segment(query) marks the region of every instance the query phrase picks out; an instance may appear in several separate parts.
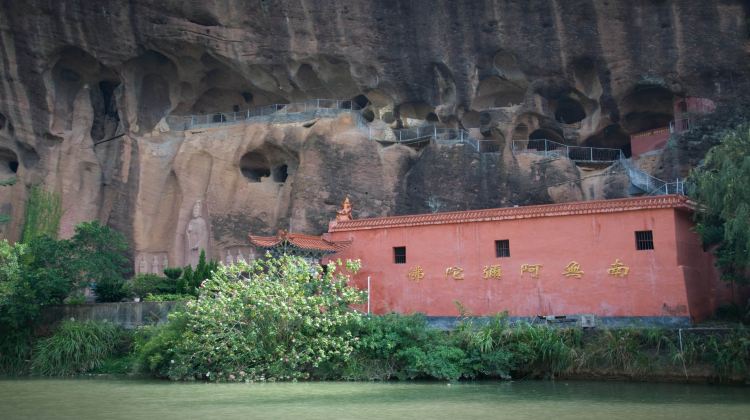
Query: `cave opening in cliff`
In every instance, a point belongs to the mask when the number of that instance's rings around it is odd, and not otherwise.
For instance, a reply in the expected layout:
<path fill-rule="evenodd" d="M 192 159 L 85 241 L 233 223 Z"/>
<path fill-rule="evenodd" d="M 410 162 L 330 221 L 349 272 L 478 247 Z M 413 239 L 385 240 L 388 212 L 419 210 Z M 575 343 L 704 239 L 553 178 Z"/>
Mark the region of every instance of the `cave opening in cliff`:
<path fill-rule="evenodd" d="M 516 83 L 497 76 L 491 76 L 479 82 L 476 90 L 476 94 L 472 102 L 472 109 L 479 111 L 486 109 L 512 106 L 523 102 L 525 94 L 525 89 Z"/>
<path fill-rule="evenodd" d="M 0 130 L 4 129 L 7 121 L 6 117 L 1 112 L 0 114 Z"/>
<path fill-rule="evenodd" d="M 314 98 L 326 97 L 327 89 L 325 89 L 324 84 L 320 79 L 317 73 L 310 64 L 304 63 L 298 68 L 294 78 L 299 89 L 309 97 Z"/>
<path fill-rule="evenodd" d="M 126 71 L 132 72 L 135 83 L 134 90 L 137 101 L 137 123 L 140 132 L 149 132 L 173 109 L 173 94 L 177 93 L 176 89 L 171 89 L 171 85 L 175 83 L 175 88 L 180 85 L 176 64 L 171 59 L 156 51 L 149 50 L 126 64 Z"/>
<path fill-rule="evenodd" d="M 375 114 L 372 109 L 367 108 L 369 109 L 364 109 L 361 114 L 362 114 L 362 117 L 368 122 L 373 122 L 375 118 Z"/>
<path fill-rule="evenodd" d="M 619 124 L 611 124 L 585 139 L 581 144 L 588 147 L 621 149 L 625 157 L 630 157 L 631 153 L 630 136 L 621 128 Z"/>
<path fill-rule="evenodd" d="M 262 178 L 266 178 L 271 176 L 271 166 L 265 154 L 254 152 L 248 152 L 240 159 L 240 168 L 243 175 L 252 182 L 261 182 Z"/>
<path fill-rule="evenodd" d="M 274 182 L 280 183 L 284 183 L 288 176 L 288 165 L 285 164 L 274 167 L 272 171 L 272 178 Z"/>
<path fill-rule="evenodd" d="M 624 97 L 620 106 L 621 124 L 624 130 L 630 134 L 668 126 L 673 117 L 673 112 L 674 94 L 668 89 L 659 85 L 646 85 L 637 87 Z"/>
<path fill-rule="evenodd" d="M 165 78 L 157 74 L 148 74 L 143 78 L 141 90 L 141 100 L 138 107 L 139 113 L 139 121 L 145 129 L 151 130 L 168 111 L 171 105 L 169 94 L 169 84 Z"/>
<path fill-rule="evenodd" d="M 565 124 L 573 124 L 581 121 L 586 118 L 586 114 L 582 105 L 577 101 L 571 98 L 563 98 L 558 103 L 555 113 L 555 119 L 559 122 Z"/>
<path fill-rule="evenodd" d="M 18 171 L 19 166 L 19 162 L 18 157 L 15 152 L 9 149 L 5 148 L 0 148 L 0 182 L 5 177 L 14 176 Z"/>
<path fill-rule="evenodd" d="M 360 94 L 355 97 L 351 100 L 355 107 L 355 108 L 359 109 L 363 109 L 367 107 L 370 103 L 370 101 L 367 97 L 367 96 Z"/>
<path fill-rule="evenodd" d="M 398 112 L 399 118 L 404 119 L 427 120 L 429 115 L 434 114 L 434 107 L 431 106 L 424 102 L 406 102 L 408 103 L 403 103 L 398 106 Z"/>
<path fill-rule="evenodd" d="M 110 80 L 103 80 L 98 83 L 98 89 L 92 89 L 90 92 L 91 101 L 94 115 L 91 131 L 92 138 L 96 141 L 111 137 L 116 134 L 120 121 L 117 105 L 115 91 L 119 85 L 119 82 Z"/>
<path fill-rule="evenodd" d="M 546 128 L 540 128 L 529 134 L 529 140 L 544 140 L 544 139 L 553 141 L 561 143 L 564 143 L 564 139 L 562 135 L 556 131 L 552 129 Z"/>

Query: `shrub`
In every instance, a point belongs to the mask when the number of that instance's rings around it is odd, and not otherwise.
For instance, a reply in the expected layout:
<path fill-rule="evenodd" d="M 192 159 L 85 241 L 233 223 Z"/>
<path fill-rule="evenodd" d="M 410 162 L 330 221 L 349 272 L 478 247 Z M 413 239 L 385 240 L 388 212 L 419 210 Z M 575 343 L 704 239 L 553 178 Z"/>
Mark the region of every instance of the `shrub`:
<path fill-rule="evenodd" d="M 178 267 L 176 268 L 172 268 L 168 267 L 163 270 L 164 275 L 168 278 L 174 280 L 175 282 L 179 279 L 182 274 L 183 269 Z"/>
<path fill-rule="evenodd" d="M 39 375 L 48 376 L 63 376 L 84 373 L 101 365 L 103 361 L 113 354 L 121 340 L 122 336 L 121 329 L 112 323 L 87 321 L 86 322 L 64 321 L 58 328 L 52 336 L 41 340 L 36 344 L 32 361 L 32 372 Z"/>
<path fill-rule="evenodd" d="M 69 269 L 65 267 L 64 262 L 56 258 L 64 255 L 58 247 L 48 247 L 57 241 L 44 237 L 33 240 L 30 244 L 17 243 L 11 246 L 6 240 L 0 241 L 0 374 L 18 375 L 25 372 L 32 346 L 32 328 L 44 305 L 60 303 L 71 290 L 71 281 L 67 275 Z"/>
<path fill-rule="evenodd" d="M 174 347 L 186 329 L 184 319 L 173 319 L 169 323 L 162 325 L 141 326 L 136 332 L 134 338 L 134 343 L 135 365 L 137 371 L 150 374 L 158 378 L 169 378 L 171 368 L 175 358 Z"/>
<path fill-rule="evenodd" d="M 509 344 L 509 349 L 517 359 L 516 363 L 517 368 L 526 372 L 538 372 L 552 377 L 567 370 L 572 363 L 574 354 L 571 343 L 578 330 L 552 328 L 544 325 L 532 325 L 525 323 L 521 323 L 513 329 Z"/>
<path fill-rule="evenodd" d="M 124 279 L 130 270 L 130 264 L 125 255 L 128 248 L 127 243 L 123 235 L 117 231 L 93 221 L 79 224 L 75 229 L 75 234 L 70 240 L 70 244 L 72 263 L 82 281 L 94 283 L 98 302 L 120 301 L 126 294 L 122 287 L 125 283 Z"/>
<path fill-rule="evenodd" d="M 180 279 L 179 284 L 181 288 L 178 292 L 181 293 L 189 293 L 198 296 L 200 286 L 202 282 L 210 278 L 217 269 L 219 265 L 217 261 L 207 261 L 206 258 L 205 251 L 201 250 L 198 263 L 194 269 L 190 266 L 184 267 Z"/>
<path fill-rule="evenodd" d="M 139 274 L 131 280 L 128 286 L 129 292 L 135 296 L 144 297 L 148 295 L 169 294 L 174 294 L 179 293 L 177 281 L 166 277 L 162 277 L 154 274 Z"/>
<path fill-rule="evenodd" d="M 716 263 L 722 272 L 722 276 L 725 280 L 746 283 L 750 281 L 747 275 L 750 264 L 750 254 L 747 249 L 750 243 L 750 169 L 748 149 L 750 145 L 750 125 L 745 125 L 727 133 L 720 144 L 712 148 L 707 154 L 703 165 L 691 172 L 690 179 L 696 185 L 690 190 L 691 196 L 699 203 L 695 216 L 697 222 L 696 231 L 700 234 L 705 246 L 713 246 L 712 251 L 716 257 Z"/>
<path fill-rule="evenodd" d="M 33 337 L 29 328 L 21 330 L 10 330 L 0 331 L 0 335 L 3 339 L 0 339 L 0 375 L 4 375 L 15 376 L 25 374 L 28 368 L 27 360 L 29 360 L 33 345 Z"/>
<path fill-rule="evenodd" d="M 194 300 L 195 296 L 187 294 L 148 294 L 144 299 L 144 301 L 149 302 L 160 302 L 179 301 L 183 301 Z"/>
<path fill-rule="evenodd" d="M 351 304 L 362 303 L 362 293 L 347 285 L 347 276 L 339 272 L 341 264 L 331 263 L 325 274 L 320 266 L 310 266 L 302 258 L 285 256 L 277 259 L 268 257 L 253 261 L 253 265 L 239 264 L 229 267 L 221 267 L 200 287 L 198 300 L 187 302 L 186 307 L 171 314 L 171 325 L 138 347 L 143 354 L 139 358 L 152 372 L 163 373 L 173 379 L 203 379 L 218 381 L 308 378 L 322 363 L 341 358 L 346 359 L 353 350 L 354 339 L 349 324 L 358 322 L 361 316 L 349 308 Z M 349 262 L 346 268 L 354 273 L 358 268 L 358 264 Z"/>
<path fill-rule="evenodd" d="M 395 314 L 368 317 L 356 326 L 354 333 L 358 338 L 353 355 L 343 368 L 339 375 L 347 379 L 366 380 L 410 379 L 430 377 L 445 380 L 455 380 L 466 375 L 463 366 L 464 352 L 450 342 L 448 333 L 430 328 L 425 317 L 420 314 L 406 316 Z"/>
<path fill-rule="evenodd" d="M 113 277 L 115 278 L 108 278 L 102 279 L 93 285 L 93 289 L 96 295 L 96 300 L 99 302 L 118 302 L 127 297 L 128 294 L 125 281 L 121 278 Z"/>

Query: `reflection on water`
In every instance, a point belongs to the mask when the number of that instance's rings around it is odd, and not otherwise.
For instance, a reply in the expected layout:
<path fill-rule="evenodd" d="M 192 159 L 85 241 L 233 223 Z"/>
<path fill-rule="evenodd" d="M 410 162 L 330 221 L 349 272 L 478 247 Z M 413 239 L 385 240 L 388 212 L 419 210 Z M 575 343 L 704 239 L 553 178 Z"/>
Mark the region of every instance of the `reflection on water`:
<path fill-rule="evenodd" d="M 160 420 L 202 418 L 246 419 L 250 418 L 341 419 L 397 419 L 406 418 L 453 419 L 543 419 L 552 420 L 575 419 L 750 419 L 750 388 L 746 387 L 598 382 L 549 382 L 539 381 L 462 383 L 449 385 L 441 383 L 326 383 L 229 384 L 175 383 L 156 381 L 85 379 L 24 379 L 20 380 L 0 380 L 0 418 L 5 419 L 118 419 L 155 418 Z"/>

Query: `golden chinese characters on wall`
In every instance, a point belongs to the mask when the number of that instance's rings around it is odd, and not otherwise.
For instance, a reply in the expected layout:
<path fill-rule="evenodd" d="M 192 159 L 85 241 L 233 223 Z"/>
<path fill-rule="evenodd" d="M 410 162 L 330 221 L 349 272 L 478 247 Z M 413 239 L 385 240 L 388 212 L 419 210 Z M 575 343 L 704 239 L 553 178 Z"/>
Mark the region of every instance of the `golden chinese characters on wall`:
<path fill-rule="evenodd" d="M 418 282 L 422 280 L 424 278 L 425 274 L 423 268 L 419 265 L 417 265 L 409 270 L 407 274 L 407 276 L 410 281 Z"/>
<path fill-rule="evenodd" d="M 531 278 L 537 279 L 539 276 L 542 265 L 540 264 L 524 264 L 520 266 L 521 275 L 522 277 L 524 273 L 530 273 Z"/>
<path fill-rule="evenodd" d="M 562 274 L 567 277 L 583 278 L 582 277 L 584 273 L 581 269 L 581 267 L 579 263 L 575 261 L 571 261 L 565 268 Z"/>
<path fill-rule="evenodd" d="M 463 280 L 464 278 L 463 269 L 457 266 L 452 266 L 445 269 L 445 275 L 446 279 L 453 278 L 451 279 L 458 280 Z"/>
<path fill-rule="evenodd" d="M 607 270 L 608 275 L 616 277 L 625 277 L 629 275 L 630 267 L 625 265 L 618 257 L 610 266 Z M 485 265 L 482 269 L 482 278 L 488 280 L 490 279 L 499 280 L 503 278 L 503 271 L 501 265 L 496 264 L 492 265 Z M 562 275 L 569 278 L 582 278 L 585 274 L 582 269 L 581 264 L 576 261 L 570 261 L 563 269 Z M 529 277 L 535 279 L 539 278 L 543 264 L 521 264 L 520 269 L 521 278 L 528 272 Z M 444 274 L 445 279 L 461 280 L 465 279 L 464 268 L 457 266 L 450 266 L 445 269 Z M 421 265 L 416 265 L 408 270 L 407 276 L 410 281 L 418 282 L 425 278 L 426 273 Z"/>
<path fill-rule="evenodd" d="M 630 268 L 620 261 L 619 257 L 615 262 L 611 264 L 610 268 L 608 270 L 608 274 L 612 276 L 619 277 L 624 277 L 628 275 Z"/>
<path fill-rule="evenodd" d="M 498 280 L 502 278 L 502 270 L 500 265 L 491 265 L 487 266 L 484 266 L 483 271 L 483 279 L 496 279 Z"/>

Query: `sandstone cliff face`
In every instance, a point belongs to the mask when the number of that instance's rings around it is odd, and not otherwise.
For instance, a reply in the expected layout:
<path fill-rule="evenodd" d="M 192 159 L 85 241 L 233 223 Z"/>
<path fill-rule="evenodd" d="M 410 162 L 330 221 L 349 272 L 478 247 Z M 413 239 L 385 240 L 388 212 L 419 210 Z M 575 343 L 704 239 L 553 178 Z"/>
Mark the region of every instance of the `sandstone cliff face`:
<path fill-rule="evenodd" d="M 247 231 L 270 233 L 281 227 L 315 234 L 324 231 L 334 209 L 347 193 L 352 196 L 357 217 L 502 206 L 622 196 L 628 187 L 619 169 L 586 171 L 566 160 L 511 154 L 514 139 L 538 138 L 629 151 L 629 133 L 665 125 L 673 118 L 673 99 L 680 96 L 700 96 L 720 102 L 747 88 L 749 78 L 747 11 L 741 0 L 628 2 L 597 0 L 555 1 L 273 1 L 30 1 L 0 3 L 0 181 L 16 176 L 16 185 L 0 187 L 0 212 L 12 220 L 0 225 L 0 236 L 19 238 L 27 187 L 41 183 L 62 195 L 64 213 L 60 233 L 66 237 L 80 220 L 100 219 L 124 232 L 145 264 L 183 264 L 187 246 L 186 229 L 197 201 L 209 231 L 209 252 L 222 259 L 227 251 L 248 253 Z M 462 127 L 495 144 L 500 153 L 477 153 L 464 146 L 391 147 L 368 139 L 368 128 L 350 114 L 285 124 L 255 123 L 186 130 L 173 123 L 175 116 L 231 111 L 314 98 L 350 99 L 366 108 L 361 114 L 375 125 L 398 128 L 432 122 L 445 127 Z"/>

